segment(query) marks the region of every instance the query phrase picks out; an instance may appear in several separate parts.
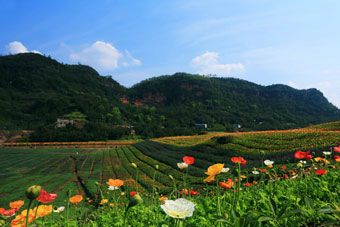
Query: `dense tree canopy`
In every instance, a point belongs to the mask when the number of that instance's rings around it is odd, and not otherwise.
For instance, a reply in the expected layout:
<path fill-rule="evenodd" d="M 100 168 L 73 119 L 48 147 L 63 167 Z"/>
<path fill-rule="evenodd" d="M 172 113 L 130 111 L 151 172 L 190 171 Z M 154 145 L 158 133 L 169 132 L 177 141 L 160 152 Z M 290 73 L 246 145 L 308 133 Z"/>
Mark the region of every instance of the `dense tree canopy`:
<path fill-rule="evenodd" d="M 103 77 L 90 67 L 82 65 L 68 65 L 59 63 L 51 58 L 36 54 L 21 54 L 0 57 L 0 129 L 31 129 L 42 132 L 34 137 L 46 135 L 52 140 L 58 135 L 69 132 L 78 141 L 80 137 L 96 139 L 96 131 L 100 139 L 117 138 L 130 132 L 122 129 L 133 125 L 137 134 L 147 137 L 188 134 L 195 133 L 195 123 L 207 123 L 210 130 L 253 130 L 294 128 L 322 122 L 340 119 L 340 111 L 336 107 L 329 103 L 322 93 L 315 89 L 299 90 L 283 85 L 262 86 L 243 80 L 231 78 L 214 78 L 177 72 L 175 75 L 157 77 L 143 81 L 129 89 L 122 86 L 110 77 Z M 75 129 L 71 127 L 60 129 L 54 127 L 57 118 L 66 116 L 76 118 L 81 115 L 86 121 L 86 126 L 82 129 Z"/>

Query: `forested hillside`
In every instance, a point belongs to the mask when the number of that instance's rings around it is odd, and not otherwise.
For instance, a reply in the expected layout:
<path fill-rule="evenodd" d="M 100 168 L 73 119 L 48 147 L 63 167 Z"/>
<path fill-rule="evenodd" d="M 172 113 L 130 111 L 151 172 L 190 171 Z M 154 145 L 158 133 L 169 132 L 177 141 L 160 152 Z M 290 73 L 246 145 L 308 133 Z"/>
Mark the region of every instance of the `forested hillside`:
<path fill-rule="evenodd" d="M 165 76 L 157 77 L 143 81 L 130 88 L 125 88 L 110 77 L 100 76 L 95 70 L 88 66 L 62 64 L 50 58 L 37 54 L 30 53 L 5 56 L 0 57 L 0 129 L 4 130 L 23 129 L 36 131 L 31 139 L 50 140 L 88 140 L 120 138 L 131 133 L 132 125 L 137 135 L 148 137 L 189 134 L 195 133 L 195 123 L 207 124 L 210 130 L 258 130 L 295 128 L 340 119 L 340 111 L 325 99 L 322 93 L 315 89 L 297 90 L 285 85 L 262 86 L 243 80 L 231 78 L 214 78 L 182 73 L 177 73 L 171 76 Z M 83 128 L 72 125 L 59 129 L 55 128 L 56 119 L 69 116 L 80 116 L 84 122 Z"/>

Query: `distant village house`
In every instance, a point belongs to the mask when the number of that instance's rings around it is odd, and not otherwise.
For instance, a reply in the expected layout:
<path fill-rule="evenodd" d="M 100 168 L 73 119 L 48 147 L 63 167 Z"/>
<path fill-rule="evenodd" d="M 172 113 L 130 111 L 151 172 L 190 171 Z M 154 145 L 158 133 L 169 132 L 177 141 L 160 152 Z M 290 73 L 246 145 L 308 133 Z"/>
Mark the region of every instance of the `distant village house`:
<path fill-rule="evenodd" d="M 207 130 L 208 129 L 208 125 L 206 124 L 195 124 L 195 128 L 201 130 Z"/>

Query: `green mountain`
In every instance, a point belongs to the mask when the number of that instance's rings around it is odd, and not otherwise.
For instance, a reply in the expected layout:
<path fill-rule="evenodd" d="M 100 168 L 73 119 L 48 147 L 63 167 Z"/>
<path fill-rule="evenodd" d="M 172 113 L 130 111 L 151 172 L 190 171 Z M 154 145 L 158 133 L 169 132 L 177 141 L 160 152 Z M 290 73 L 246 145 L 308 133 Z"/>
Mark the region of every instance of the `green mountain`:
<path fill-rule="evenodd" d="M 340 119 L 340 111 L 336 107 L 329 103 L 322 93 L 315 89 L 299 90 L 283 85 L 262 86 L 243 80 L 231 78 L 213 78 L 183 73 L 177 73 L 171 76 L 165 76 L 157 77 L 143 81 L 130 88 L 125 88 L 111 78 L 100 76 L 93 68 L 82 65 L 72 65 L 62 64 L 50 58 L 37 54 L 20 54 L 0 57 L 0 129 L 27 129 L 38 130 L 35 138 L 44 137 L 48 140 L 53 140 L 65 134 L 73 134 L 65 136 L 63 140 L 78 140 L 115 138 L 121 136 L 122 132 L 116 134 L 117 130 L 133 125 L 137 134 L 148 137 L 170 135 L 190 134 L 195 132 L 195 123 L 207 124 L 211 130 L 234 130 L 239 124 L 242 130 L 283 129 L 293 128 Z M 69 127 L 55 130 L 56 119 L 69 116 L 81 116 L 85 123 L 85 128 Z"/>

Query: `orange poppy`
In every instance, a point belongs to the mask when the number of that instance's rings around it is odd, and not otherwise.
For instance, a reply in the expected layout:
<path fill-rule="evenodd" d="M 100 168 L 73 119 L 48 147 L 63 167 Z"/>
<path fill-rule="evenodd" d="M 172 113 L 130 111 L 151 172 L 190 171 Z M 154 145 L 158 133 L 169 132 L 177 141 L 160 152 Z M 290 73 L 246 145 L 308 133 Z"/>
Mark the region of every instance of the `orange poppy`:
<path fill-rule="evenodd" d="M 26 226 L 25 221 L 26 223 L 27 210 L 25 210 L 20 213 L 22 214 L 18 214 L 11 222 L 11 227 L 24 227 Z M 30 209 L 28 219 L 28 223 L 29 223 L 33 222 L 35 214 L 32 209 Z"/>
<path fill-rule="evenodd" d="M 9 203 L 10 208 L 18 210 L 24 205 L 24 201 L 22 200 L 18 200 L 16 201 L 10 202 L 10 205 Z"/>
<path fill-rule="evenodd" d="M 222 169 L 224 168 L 224 164 L 219 163 L 212 165 L 210 167 L 209 166 L 205 174 L 209 176 L 205 179 L 204 178 L 204 182 L 211 182 L 215 180 L 215 176 L 221 173 Z"/>
<path fill-rule="evenodd" d="M 119 179 L 109 179 L 107 183 L 109 186 L 116 187 L 120 187 L 124 185 L 124 181 Z"/>
<path fill-rule="evenodd" d="M 81 195 L 76 195 L 70 198 L 69 197 L 69 201 L 73 204 L 77 204 L 76 205 L 82 201 L 83 200 L 83 196 Z"/>
<path fill-rule="evenodd" d="M 229 189 L 233 187 L 234 183 L 232 180 L 232 179 L 229 178 L 227 182 L 219 182 L 219 186 L 225 189 Z"/>

